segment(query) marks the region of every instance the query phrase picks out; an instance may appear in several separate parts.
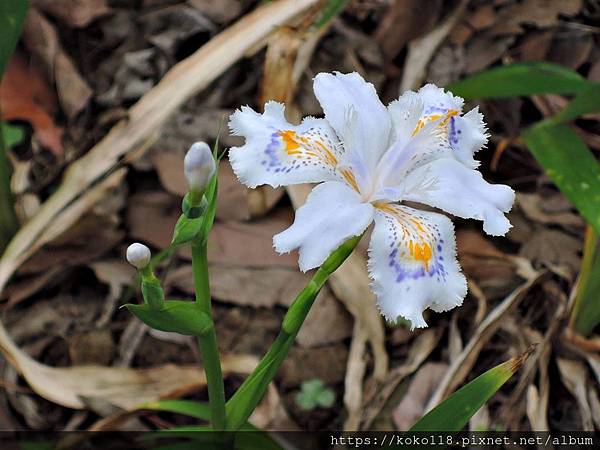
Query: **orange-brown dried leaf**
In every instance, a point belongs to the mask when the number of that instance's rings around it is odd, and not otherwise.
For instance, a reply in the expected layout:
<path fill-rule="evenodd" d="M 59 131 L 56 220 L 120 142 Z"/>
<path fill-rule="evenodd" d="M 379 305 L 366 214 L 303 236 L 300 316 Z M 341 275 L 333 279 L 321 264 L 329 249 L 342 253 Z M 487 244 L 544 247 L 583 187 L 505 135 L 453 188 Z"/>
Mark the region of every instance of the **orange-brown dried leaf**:
<path fill-rule="evenodd" d="M 34 135 L 41 145 L 58 155 L 62 153 L 62 138 L 63 130 L 55 124 L 51 115 L 55 108 L 56 100 L 52 92 L 47 85 L 41 74 L 28 65 L 25 59 L 20 53 L 16 53 L 10 60 L 5 74 L 0 84 L 0 112 L 2 120 L 21 120 L 29 122 L 34 130 Z"/>

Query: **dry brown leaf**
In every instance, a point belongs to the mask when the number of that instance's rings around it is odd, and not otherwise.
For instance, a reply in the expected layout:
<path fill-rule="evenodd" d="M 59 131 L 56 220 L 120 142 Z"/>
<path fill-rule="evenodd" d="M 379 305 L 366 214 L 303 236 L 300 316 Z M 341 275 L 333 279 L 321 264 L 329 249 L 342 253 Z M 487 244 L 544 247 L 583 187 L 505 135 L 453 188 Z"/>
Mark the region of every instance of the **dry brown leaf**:
<path fill-rule="evenodd" d="M 43 11 L 54 17 L 66 25 L 78 28 L 84 28 L 97 18 L 107 14 L 110 10 L 107 4 L 106 0 L 34 0 L 33 5 Z"/>
<path fill-rule="evenodd" d="M 307 349 L 298 347 L 292 347 L 288 355 L 282 365 L 278 376 L 281 380 L 281 385 L 286 388 L 298 387 L 303 381 L 317 378 L 323 381 L 324 384 L 333 384 L 341 382 L 344 378 L 348 355 L 348 349 L 346 345 L 342 343 L 337 344 Z"/>
<path fill-rule="evenodd" d="M 578 361 L 561 358 L 557 358 L 557 363 L 563 383 L 576 400 L 579 407 L 579 411 L 582 423 L 581 431 L 594 431 L 594 427 L 591 409 L 587 396 L 588 386 L 588 372 L 584 365 Z"/>
<path fill-rule="evenodd" d="M 539 28 L 546 28 L 556 24 L 558 15 L 574 16 L 581 10 L 582 4 L 582 0 L 572 0 L 568 1 L 560 0 L 528 0 L 520 2 L 508 3 L 505 7 L 496 12 L 496 23 L 491 29 L 493 33 L 498 35 L 515 34 L 521 34 L 524 30 L 522 26 L 534 24 Z"/>
<path fill-rule="evenodd" d="M 533 221 L 548 225 L 559 225 L 565 228 L 570 229 L 582 230 L 585 224 L 582 218 L 578 215 L 574 213 L 571 205 L 562 194 L 558 193 L 548 196 L 544 196 L 534 193 L 517 193 L 517 203 L 527 217 Z"/>
<path fill-rule="evenodd" d="M 423 4 L 421 0 L 413 0 L 407 1 L 393 0 L 380 21 L 374 38 L 379 42 L 386 59 L 393 60 L 409 41 L 430 30 L 437 21 L 442 8 L 442 0 L 431 1 L 427 3 L 428 14 L 423 14 Z"/>
<path fill-rule="evenodd" d="M 219 166 L 219 182 L 217 194 L 217 201 L 218 207 L 216 213 L 217 219 L 224 221 L 234 220 L 245 221 L 253 217 L 259 217 L 274 207 L 283 194 L 283 190 L 265 186 L 259 191 L 246 189 L 237 179 L 228 161 L 222 160 Z M 162 185 L 170 193 L 182 198 L 187 193 L 188 188 L 185 178 L 181 176 L 183 172 L 183 160 L 184 156 L 174 152 L 152 152 L 152 161 Z"/>
<path fill-rule="evenodd" d="M 268 308 L 276 306 L 288 307 L 310 280 L 310 276 L 299 271 L 275 266 L 254 268 L 250 265 L 215 264 L 211 263 L 209 269 L 212 296 L 220 301 L 233 303 L 237 305 Z M 328 287 L 323 287 L 297 338 L 298 344 L 303 347 L 314 347 L 338 342 L 351 336 L 352 330 L 351 318 L 334 297 Z M 183 266 L 170 272 L 165 281 L 165 287 L 175 287 L 191 295 L 195 294 L 191 266 Z M 336 327 L 330 327 L 332 317 L 335 317 Z"/>
<path fill-rule="evenodd" d="M 181 213 L 181 207 L 179 201 L 163 191 L 143 191 L 132 195 L 129 199 L 126 220 L 130 231 L 129 235 L 136 240 L 142 241 L 155 247 L 161 249 L 167 248 L 171 243 L 173 229 Z"/>
<path fill-rule="evenodd" d="M 415 374 L 402 400 L 393 411 L 393 419 L 397 429 L 401 431 L 406 431 L 413 425 L 424 415 L 425 407 L 434 391 L 437 384 L 449 367 L 448 364 L 428 362 L 421 367 Z"/>
<path fill-rule="evenodd" d="M 418 369 L 436 347 L 439 341 L 440 333 L 433 329 L 428 329 L 418 335 L 410 347 L 408 357 L 401 365 L 390 370 L 382 383 L 379 383 L 371 389 L 366 398 L 362 422 L 360 428 L 362 430 L 369 430 L 373 422 L 379 414 L 392 394 L 406 377 Z"/>
<path fill-rule="evenodd" d="M 515 59 L 522 61 L 540 61 L 545 60 L 553 39 L 554 31 L 552 30 L 531 30 L 525 35 L 520 43 L 514 50 Z"/>
<path fill-rule="evenodd" d="M 104 400 L 122 409 L 129 410 L 141 403 L 168 397 L 179 396 L 192 392 L 206 384 L 204 373 L 199 367 L 168 365 L 146 369 L 134 369 L 98 366 L 79 366 L 55 368 L 37 362 L 17 347 L 7 334 L 5 328 L 0 325 L 0 349 L 4 355 L 24 378 L 36 393 L 48 400 L 66 407 L 76 409 L 86 408 L 82 398 L 96 398 Z M 256 363 L 256 358 L 249 356 L 245 357 L 234 356 L 222 358 L 223 372 L 246 372 L 249 362 Z"/>
<path fill-rule="evenodd" d="M 63 130 L 56 126 L 51 115 L 54 109 L 53 96 L 41 74 L 28 65 L 24 57 L 20 52 L 16 52 L 10 60 L 5 73 L 0 83 L 0 102 L 1 120 L 21 120 L 29 122 L 34 129 L 34 135 L 40 144 L 58 156 L 62 153 L 62 138 Z M 22 82 L 27 79 L 27 83 Z"/>
<path fill-rule="evenodd" d="M 362 387 L 367 365 L 365 354 L 368 341 L 368 332 L 361 323 L 357 321 L 354 325 L 354 330 L 349 352 L 348 360 L 344 382 L 344 402 L 347 412 L 347 416 L 344 425 L 344 431 L 358 431 L 363 409 L 363 391 Z"/>
<path fill-rule="evenodd" d="M 211 232 L 208 248 L 209 256 L 209 262 L 217 264 L 233 264 L 240 266 L 252 268 L 269 267 L 289 268 L 297 270 L 297 253 L 291 253 L 280 255 L 274 251 L 272 241 L 273 236 L 287 228 L 291 225 L 293 218 L 289 210 L 283 209 L 276 213 L 249 223 L 232 222 L 216 223 Z"/>
<path fill-rule="evenodd" d="M 531 261 L 535 264 L 549 267 L 556 266 L 563 267 L 570 271 L 571 276 L 578 271 L 581 263 L 581 258 L 580 253 L 582 248 L 582 244 L 581 240 L 559 230 L 549 229 L 541 229 L 533 234 L 532 238 L 520 248 L 519 255 Z"/>
<path fill-rule="evenodd" d="M 212 39 L 195 53 L 172 68 L 165 76 L 160 83 L 129 109 L 126 120 L 119 122 L 108 135 L 84 156 L 72 164 L 66 172 L 60 187 L 41 207 L 37 215 L 22 227 L 9 244 L 0 260 L 0 292 L 23 259 L 23 255 L 29 255 L 40 246 L 39 237 L 61 217 L 61 212 L 91 186 L 125 160 L 132 160 L 141 155 L 162 125 L 182 103 L 201 90 L 231 66 L 249 50 L 264 39 L 275 28 L 285 23 L 315 4 L 318 0 L 284 0 L 266 4 L 246 15 L 235 24 Z"/>
<path fill-rule="evenodd" d="M 481 350 L 500 326 L 504 317 L 523 300 L 526 295 L 532 287 L 544 279 L 549 274 L 546 272 L 541 272 L 530 278 L 526 282 L 516 289 L 491 311 L 488 315 L 478 327 L 460 355 L 451 364 L 449 369 L 441 381 L 440 381 L 425 410 L 429 411 L 444 399 L 460 385 L 469 374 L 474 365 Z"/>
<path fill-rule="evenodd" d="M 404 64 L 404 68 L 400 85 L 400 93 L 419 87 L 425 75 L 426 68 L 437 49 L 458 22 L 464 13 L 468 4 L 468 0 L 461 0 L 459 4 L 454 8 L 450 14 L 431 31 L 411 41 L 408 46 L 408 53 Z"/>
<path fill-rule="evenodd" d="M 213 0 L 189 0 L 189 4 L 198 10 L 212 21 L 219 24 L 227 23 L 239 16 L 242 9 L 242 4 L 237 0 L 220 0 L 218 3 Z"/>
<path fill-rule="evenodd" d="M 534 383 L 528 384 L 526 395 L 527 402 L 526 407 L 527 416 L 531 425 L 531 430 L 542 431 L 549 431 L 548 418 L 548 403 L 550 391 L 550 382 L 548 372 L 548 366 L 550 358 L 550 345 L 546 350 L 542 349 L 539 353 L 540 356 L 538 361 L 539 373 L 539 389 Z"/>
<path fill-rule="evenodd" d="M 34 8 L 30 8 L 25 22 L 23 32 L 23 40 L 30 52 L 42 61 L 47 79 L 55 84 L 61 106 L 69 118 L 73 118 L 86 107 L 92 96 L 92 91 L 81 75 L 71 59 L 62 48 L 58 35 L 52 24 Z M 52 3 L 63 3 L 53 1 Z"/>

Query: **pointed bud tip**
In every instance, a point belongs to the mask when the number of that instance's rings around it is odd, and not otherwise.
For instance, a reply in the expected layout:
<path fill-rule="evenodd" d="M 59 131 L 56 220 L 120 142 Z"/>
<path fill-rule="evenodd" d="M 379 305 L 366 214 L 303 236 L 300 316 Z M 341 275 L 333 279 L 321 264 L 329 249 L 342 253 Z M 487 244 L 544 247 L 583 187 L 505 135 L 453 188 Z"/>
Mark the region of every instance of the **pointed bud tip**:
<path fill-rule="evenodd" d="M 190 190 L 199 192 L 203 192 L 214 174 L 216 168 L 214 159 L 210 147 L 204 142 L 196 142 L 191 146 L 186 155 L 184 161 L 184 171 Z"/>
<path fill-rule="evenodd" d="M 150 249 L 146 246 L 140 243 L 133 243 L 127 248 L 126 255 L 127 261 L 132 265 L 138 269 L 142 269 L 146 267 L 149 263 L 151 258 L 151 254 Z"/>

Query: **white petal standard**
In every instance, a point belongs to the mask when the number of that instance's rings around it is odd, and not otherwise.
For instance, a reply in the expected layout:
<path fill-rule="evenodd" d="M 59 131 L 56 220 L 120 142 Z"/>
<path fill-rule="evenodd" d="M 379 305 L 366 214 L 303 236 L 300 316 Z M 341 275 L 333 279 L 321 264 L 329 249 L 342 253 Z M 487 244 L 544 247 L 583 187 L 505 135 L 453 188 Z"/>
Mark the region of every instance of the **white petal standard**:
<path fill-rule="evenodd" d="M 369 172 L 373 170 L 389 144 L 391 128 L 391 119 L 386 107 L 382 104 L 373 85 L 367 82 L 357 73 L 342 74 L 319 73 L 314 80 L 314 92 L 325 113 L 325 117 L 340 138 L 347 153 L 348 160 L 355 172 L 356 177 L 362 185 L 367 183 Z"/>
<path fill-rule="evenodd" d="M 441 214 L 421 211 L 408 207 L 390 204 L 377 206 L 375 217 L 375 226 L 369 246 L 369 272 L 373 281 L 372 288 L 376 295 L 381 312 L 389 320 L 394 321 L 401 317 L 410 321 L 412 328 L 427 326 L 422 314 L 425 309 L 430 308 L 437 312 L 445 311 L 461 304 L 467 292 L 467 284 L 456 259 L 456 248 L 453 225 L 449 219 Z"/>
<path fill-rule="evenodd" d="M 307 118 L 298 126 L 291 125 L 284 119 L 284 105 L 276 102 L 270 102 L 265 105 L 265 112 L 260 114 L 247 107 L 243 107 L 232 115 L 229 124 L 232 134 L 246 138 L 245 146 L 230 148 L 229 156 L 232 167 L 241 182 L 250 187 L 266 184 L 275 187 L 285 185 L 341 179 L 343 177 L 336 171 L 339 160 L 343 155 L 335 134 L 326 121 L 322 119 Z"/>
<path fill-rule="evenodd" d="M 494 236 L 503 235 L 512 227 L 504 214 L 509 212 L 513 205 L 515 194 L 511 188 L 505 185 L 491 184 L 484 180 L 480 172 L 469 168 L 453 159 L 445 158 L 436 160 L 417 169 L 408 176 L 405 181 L 404 199 L 421 203 L 438 208 L 462 218 L 471 218 L 483 221 L 483 228 L 486 233 Z M 416 188 L 417 185 L 424 185 L 426 188 Z"/>
<path fill-rule="evenodd" d="M 326 182 L 315 187 L 308 197 L 306 203 L 296 211 L 294 223 L 290 228 L 274 236 L 273 240 L 275 249 L 281 254 L 299 248 L 299 265 L 303 272 L 321 265 L 330 254 L 345 241 L 364 232 L 373 220 L 373 206 L 369 203 L 361 202 L 359 194 L 342 182 Z"/>

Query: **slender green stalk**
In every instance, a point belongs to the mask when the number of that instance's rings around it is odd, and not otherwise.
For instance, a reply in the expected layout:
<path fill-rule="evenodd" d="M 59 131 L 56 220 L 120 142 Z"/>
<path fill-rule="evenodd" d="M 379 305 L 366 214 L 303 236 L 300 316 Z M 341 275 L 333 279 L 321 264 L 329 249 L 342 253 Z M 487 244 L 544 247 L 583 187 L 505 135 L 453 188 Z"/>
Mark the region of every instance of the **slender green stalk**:
<path fill-rule="evenodd" d="M 243 426 L 264 395 L 269 384 L 273 379 L 288 353 L 317 295 L 331 274 L 344 262 L 354 249 L 362 236 L 357 236 L 345 242 L 334 252 L 330 256 L 318 270 L 310 281 L 293 302 L 285 315 L 280 332 L 271 347 L 248 378 L 244 382 L 226 405 L 227 421 L 227 430 L 235 431 Z"/>
<path fill-rule="evenodd" d="M 199 344 L 201 351 L 207 380 L 209 400 L 211 411 L 211 423 L 214 429 L 218 431 L 225 429 L 225 398 L 223 378 L 215 329 L 213 325 L 210 332 L 198 337 Z M 212 312 L 208 271 L 207 242 L 201 236 L 192 241 L 192 263 L 197 305 L 212 319 Z"/>
<path fill-rule="evenodd" d="M 582 308 L 586 306 L 585 303 L 588 286 L 593 270 L 597 252 L 598 235 L 589 224 L 586 229 L 583 252 L 583 255 L 577 287 L 577 291 L 570 317 L 569 326 L 578 332 L 585 335 L 590 331 L 590 324 L 595 321 L 590 321 L 590 317 L 594 317 L 594 314 L 581 315 Z M 597 306 L 592 309 L 597 311 Z"/>

